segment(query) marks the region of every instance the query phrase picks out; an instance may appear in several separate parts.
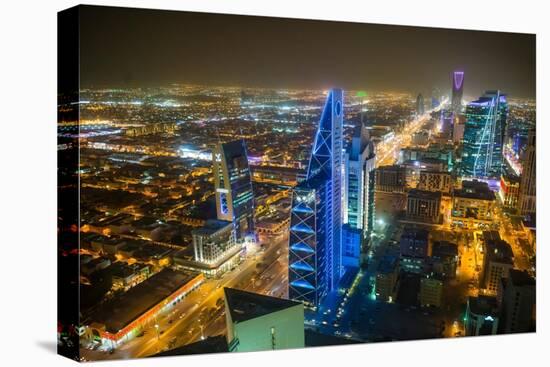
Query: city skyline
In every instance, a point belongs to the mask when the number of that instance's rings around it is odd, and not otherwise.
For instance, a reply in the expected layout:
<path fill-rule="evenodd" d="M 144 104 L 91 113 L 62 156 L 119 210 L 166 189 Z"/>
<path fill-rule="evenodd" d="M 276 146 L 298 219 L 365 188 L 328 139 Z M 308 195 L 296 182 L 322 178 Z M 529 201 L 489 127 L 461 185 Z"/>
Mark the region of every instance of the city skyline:
<path fill-rule="evenodd" d="M 133 87 L 158 86 L 177 82 L 228 85 L 251 87 L 307 89 L 328 89 L 335 86 L 347 89 L 401 91 L 430 95 L 434 88 L 449 90 L 452 70 L 463 70 L 467 76 L 464 94 L 473 98 L 483 92 L 489 85 L 520 97 L 535 98 L 535 36 L 527 34 L 371 24 L 215 14 L 88 6 L 82 15 L 81 36 L 81 87 Z M 155 38 L 147 34 L 144 24 L 155 28 Z M 334 51 L 325 55 L 325 48 L 331 43 Z M 349 56 L 342 58 L 334 58 L 340 54 Z M 197 36 L 189 37 L 190 31 Z"/>
<path fill-rule="evenodd" d="M 408 27 L 79 6 L 62 12 L 67 28 L 78 25 L 82 38 L 74 45 L 71 31 L 60 39 L 60 50 L 82 50 L 77 64 L 67 67 L 75 53 L 60 63 L 58 111 L 58 303 L 58 353 L 82 361 L 221 352 L 259 351 L 347 344 L 536 332 L 536 99 L 513 94 L 534 88 L 526 78 L 535 68 L 525 44 L 524 60 L 499 59 L 520 47 L 510 39 L 510 34 L 462 32 L 469 46 L 455 42 L 457 31 Z M 411 90 L 404 92 L 344 87 L 352 74 L 358 83 L 373 84 L 379 76 L 385 89 L 396 83 Z M 357 39 L 367 39 L 373 63 L 361 64 L 353 52 Z M 108 64 L 110 84 L 119 79 L 125 87 L 86 86 Z M 296 39 L 305 44 L 304 53 L 280 54 L 282 44 L 290 51 L 297 43 L 284 41 L 300 27 L 304 30 Z M 281 85 L 267 88 L 222 86 L 231 79 Z M 175 24 L 185 18 L 183 29 L 196 29 L 195 38 L 179 44 L 181 29 Z M 442 41 L 448 52 L 433 65 L 423 61 L 439 56 L 435 41 Z M 243 47 L 257 36 L 264 42 L 247 54 L 239 54 Z M 252 25 L 262 28 L 248 37 L 235 37 Z M 318 84 L 310 89 L 292 87 L 310 78 Z M 209 82 L 190 83 L 186 70 Z M 217 31 L 237 19 L 244 21 L 224 33 Z M 400 51 L 391 45 L 408 37 L 410 41 Z M 459 59 L 469 59 L 476 68 L 455 65 Z M 312 67 L 299 78 L 294 74 L 307 63 Z M 475 44 L 489 40 L 483 55 Z M 93 39 L 101 41 L 102 51 L 94 50 Z M 145 38 L 141 30 L 159 29 Z M 107 28 L 115 37 L 101 38 Z M 259 67 L 257 55 L 268 60 Z M 347 31 L 361 29 L 358 38 Z M 114 18 L 121 29 L 108 25 Z M 208 58 L 217 52 L 228 57 Z M 513 86 L 520 75 L 525 83 Z M 521 71 L 510 72 L 512 63 Z M 380 40 L 368 39 L 380 32 Z"/>

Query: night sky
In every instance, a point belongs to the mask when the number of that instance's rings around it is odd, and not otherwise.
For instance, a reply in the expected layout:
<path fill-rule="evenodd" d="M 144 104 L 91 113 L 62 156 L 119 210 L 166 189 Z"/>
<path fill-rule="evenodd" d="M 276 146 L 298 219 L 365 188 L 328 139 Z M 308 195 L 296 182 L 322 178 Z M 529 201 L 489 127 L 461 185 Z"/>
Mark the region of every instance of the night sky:
<path fill-rule="evenodd" d="M 500 89 L 512 96 L 535 97 L 535 35 L 524 34 L 450 30 L 442 29 L 376 25 L 351 23 L 226 15 L 84 6 L 81 15 L 81 87 L 136 87 L 159 86 L 177 82 L 201 83 L 215 85 L 236 85 L 246 87 L 301 88 L 327 88 L 333 86 L 374 91 L 400 91 L 430 95 L 434 86 L 448 93 L 451 85 L 450 74 L 453 69 L 465 70 L 465 97 L 477 97 L 486 89 Z"/>

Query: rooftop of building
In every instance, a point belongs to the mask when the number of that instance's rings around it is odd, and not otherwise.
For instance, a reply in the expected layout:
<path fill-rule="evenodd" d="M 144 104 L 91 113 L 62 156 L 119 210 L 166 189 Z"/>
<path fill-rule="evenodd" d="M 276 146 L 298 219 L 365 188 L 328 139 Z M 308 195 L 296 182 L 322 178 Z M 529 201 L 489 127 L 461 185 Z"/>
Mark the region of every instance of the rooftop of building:
<path fill-rule="evenodd" d="M 477 297 L 469 297 L 468 301 L 470 312 L 477 315 L 486 316 L 494 316 L 498 315 L 498 306 L 496 297 L 488 296 L 484 295 L 480 295 Z"/>
<path fill-rule="evenodd" d="M 240 156 L 246 157 L 246 145 L 244 139 L 240 139 L 232 141 L 221 144 L 221 149 L 224 151 L 225 159 L 230 160 Z"/>
<path fill-rule="evenodd" d="M 416 240 L 421 240 L 428 241 L 429 234 L 429 230 L 423 228 L 409 227 L 405 227 L 401 235 L 401 238 L 413 238 Z"/>
<path fill-rule="evenodd" d="M 442 193 L 440 192 L 436 192 L 428 191 L 417 189 L 411 189 L 408 193 L 408 197 L 420 199 L 431 200 L 441 200 Z"/>
<path fill-rule="evenodd" d="M 514 256 L 511 246 L 505 241 L 500 239 L 501 240 L 490 240 L 485 242 L 484 250 L 486 258 L 490 261 L 506 264 L 513 264 L 513 260 Z"/>
<path fill-rule="evenodd" d="M 482 239 L 484 242 L 491 241 L 496 241 L 501 240 L 500 232 L 492 230 L 494 231 L 483 231 L 482 234 Z"/>
<path fill-rule="evenodd" d="M 196 354 L 221 353 L 229 352 L 227 341 L 225 335 L 218 335 L 216 336 L 208 337 L 204 340 L 201 340 L 196 342 L 172 349 L 153 355 L 150 357 L 169 356 L 189 355 Z"/>
<path fill-rule="evenodd" d="M 378 171 L 400 171 L 404 172 L 405 169 L 406 168 L 400 165 L 389 165 L 387 166 L 381 166 L 376 169 Z"/>
<path fill-rule="evenodd" d="M 208 219 L 202 227 L 192 230 L 192 234 L 195 235 L 201 235 L 205 236 L 214 234 L 220 230 L 232 225 L 232 222 L 214 219 Z"/>
<path fill-rule="evenodd" d="M 411 166 L 417 166 L 421 168 L 426 165 L 440 165 L 438 164 L 445 166 L 447 165 L 447 161 L 442 159 L 429 157 L 423 157 L 418 159 L 412 160 L 407 160 L 403 162 L 403 165 L 410 167 Z"/>
<path fill-rule="evenodd" d="M 129 264 L 122 261 L 118 261 L 113 263 L 107 268 L 110 274 L 113 276 L 121 278 L 125 278 L 134 274 L 146 268 L 148 268 L 148 264 L 137 263 Z"/>
<path fill-rule="evenodd" d="M 111 333 L 116 333 L 135 320 L 147 311 L 168 297 L 180 288 L 198 276 L 198 273 L 184 272 L 175 271 L 170 269 L 164 269 L 130 289 L 126 292 L 104 303 L 96 309 L 90 317 L 90 323 L 96 322 L 105 325 L 107 331 Z"/>
<path fill-rule="evenodd" d="M 509 274 L 509 280 L 513 285 L 518 287 L 525 286 L 534 286 L 536 285 L 536 281 L 527 271 L 523 271 L 516 269 L 510 269 Z"/>
<path fill-rule="evenodd" d="M 472 101 L 467 105 L 469 106 L 480 107 L 478 106 L 486 107 L 490 105 L 494 98 L 498 95 L 499 95 L 499 102 L 506 102 L 506 94 L 501 93 L 500 91 L 494 90 L 487 90 L 484 95 L 479 97 L 477 100 Z"/>
<path fill-rule="evenodd" d="M 235 323 L 242 322 L 286 309 L 303 304 L 299 302 L 263 295 L 232 288 L 224 288 L 224 291 L 227 304 L 226 305 L 229 310 L 231 318 Z"/>
<path fill-rule="evenodd" d="M 432 257 L 453 257 L 458 256 L 458 248 L 457 244 L 446 241 L 434 241 L 434 242 L 432 246 Z"/>
<path fill-rule="evenodd" d="M 462 181 L 462 188 L 460 189 L 454 190 L 454 196 L 458 197 L 475 199 L 484 200 L 488 200 L 490 201 L 495 200 L 495 195 L 490 189 L 488 184 L 481 181 L 474 180 L 470 181 Z"/>

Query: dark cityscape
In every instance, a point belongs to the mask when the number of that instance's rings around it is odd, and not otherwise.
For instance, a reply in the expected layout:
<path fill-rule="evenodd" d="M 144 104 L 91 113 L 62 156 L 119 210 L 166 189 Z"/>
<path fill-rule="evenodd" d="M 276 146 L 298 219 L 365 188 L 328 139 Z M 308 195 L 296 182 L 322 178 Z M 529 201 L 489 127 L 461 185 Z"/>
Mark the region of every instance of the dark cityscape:
<path fill-rule="evenodd" d="M 61 354 L 84 361 L 211 353 L 257 351 L 337 345 L 536 332 L 536 148 L 535 35 L 521 34 L 86 6 L 66 10 L 68 28 L 78 16 L 80 29 L 78 83 L 60 80 L 58 100 L 58 288 L 61 294 L 78 294 L 78 309 L 59 300 L 58 347 Z"/>

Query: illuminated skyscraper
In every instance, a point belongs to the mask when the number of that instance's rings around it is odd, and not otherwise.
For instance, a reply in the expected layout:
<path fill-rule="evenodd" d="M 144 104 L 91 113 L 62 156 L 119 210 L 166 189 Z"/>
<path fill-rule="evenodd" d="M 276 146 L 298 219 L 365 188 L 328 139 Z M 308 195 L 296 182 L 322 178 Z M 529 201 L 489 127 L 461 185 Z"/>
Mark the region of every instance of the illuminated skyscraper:
<path fill-rule="evenodd" d="M 254 210 L 254 200 L 247 155 L 246 146 L 244 140 L 237 140 L 221 144 L 217 146 L 213 153 L 213 167 L 215 186 L 217 217 L 219 220 L 230 221 L 234 223 L 235 227 L 237 240 L 243 240 L 247 234 L 252 234 L 254 230 L 253 214 Z"/>
<path fill-rule="evenodd" d="M 375 159 L 374 146 L 370 138 L 367 128 L 363 125 L 356 127 L 350 144 L 345 155 L 345 163 L 344 212 L 344 223 L 350 224 L 350 227 L 360 229 L 366 231 L 369 229 L 368 224 L 370 202 L 369 193 L 373 188 L 369 180 L 371 173 L 374 169 Z"/>
<path fill-rule="evenodd" d="M 487 178 L 500 179 L 503 165 L 503 154 L 502 150 L 508 110 L 506 96 L 499 91 L 487 91 L 482 97 L 468 104 L 465 114 L 466 120 L 463 141 L 462 172 L 464 176 L 478 178 Z"/>
<path fill-rule="evenodd" d="M 521 177 L 519 197 L 519 211 L 521 215 L 534 215 L 536 212 L 536 135 L 535 130 L 531 130 L 529 134 L 523 162 L 523 169 Z"/>
<path fill-rule="evenodd" d="M 454 71 L 452 75 L 452 92 L 451 107 L 452 111 L 457 113 L 461 110 L 463 94 L 464 76 L 464 71 Z"/>
<path fill-rule="evenodd" d="M 293 189 L 289 244 L 289 297 L 312 306 L 318 306 L 327 294 L 336 289 L 342 273 L 342 164 L 343 90 L 333 88 L 328 94 L 316 134 L 310 159 L 306 179 Z"/>
<path fill-rule="evenodd" d="M 367 128 L 363 123 L 356 127 L 350 144 L 345 154 L 344 169 L 343 222 L 347 224 L 344 228 L 344 234 L 343 255 L 344 265 L 358 267 L 360 254 L 361 238 L 366 236 L 372 227 L 374 183 L 374 175 L 375 161 L 374 146 L 371 140 Z"/>

